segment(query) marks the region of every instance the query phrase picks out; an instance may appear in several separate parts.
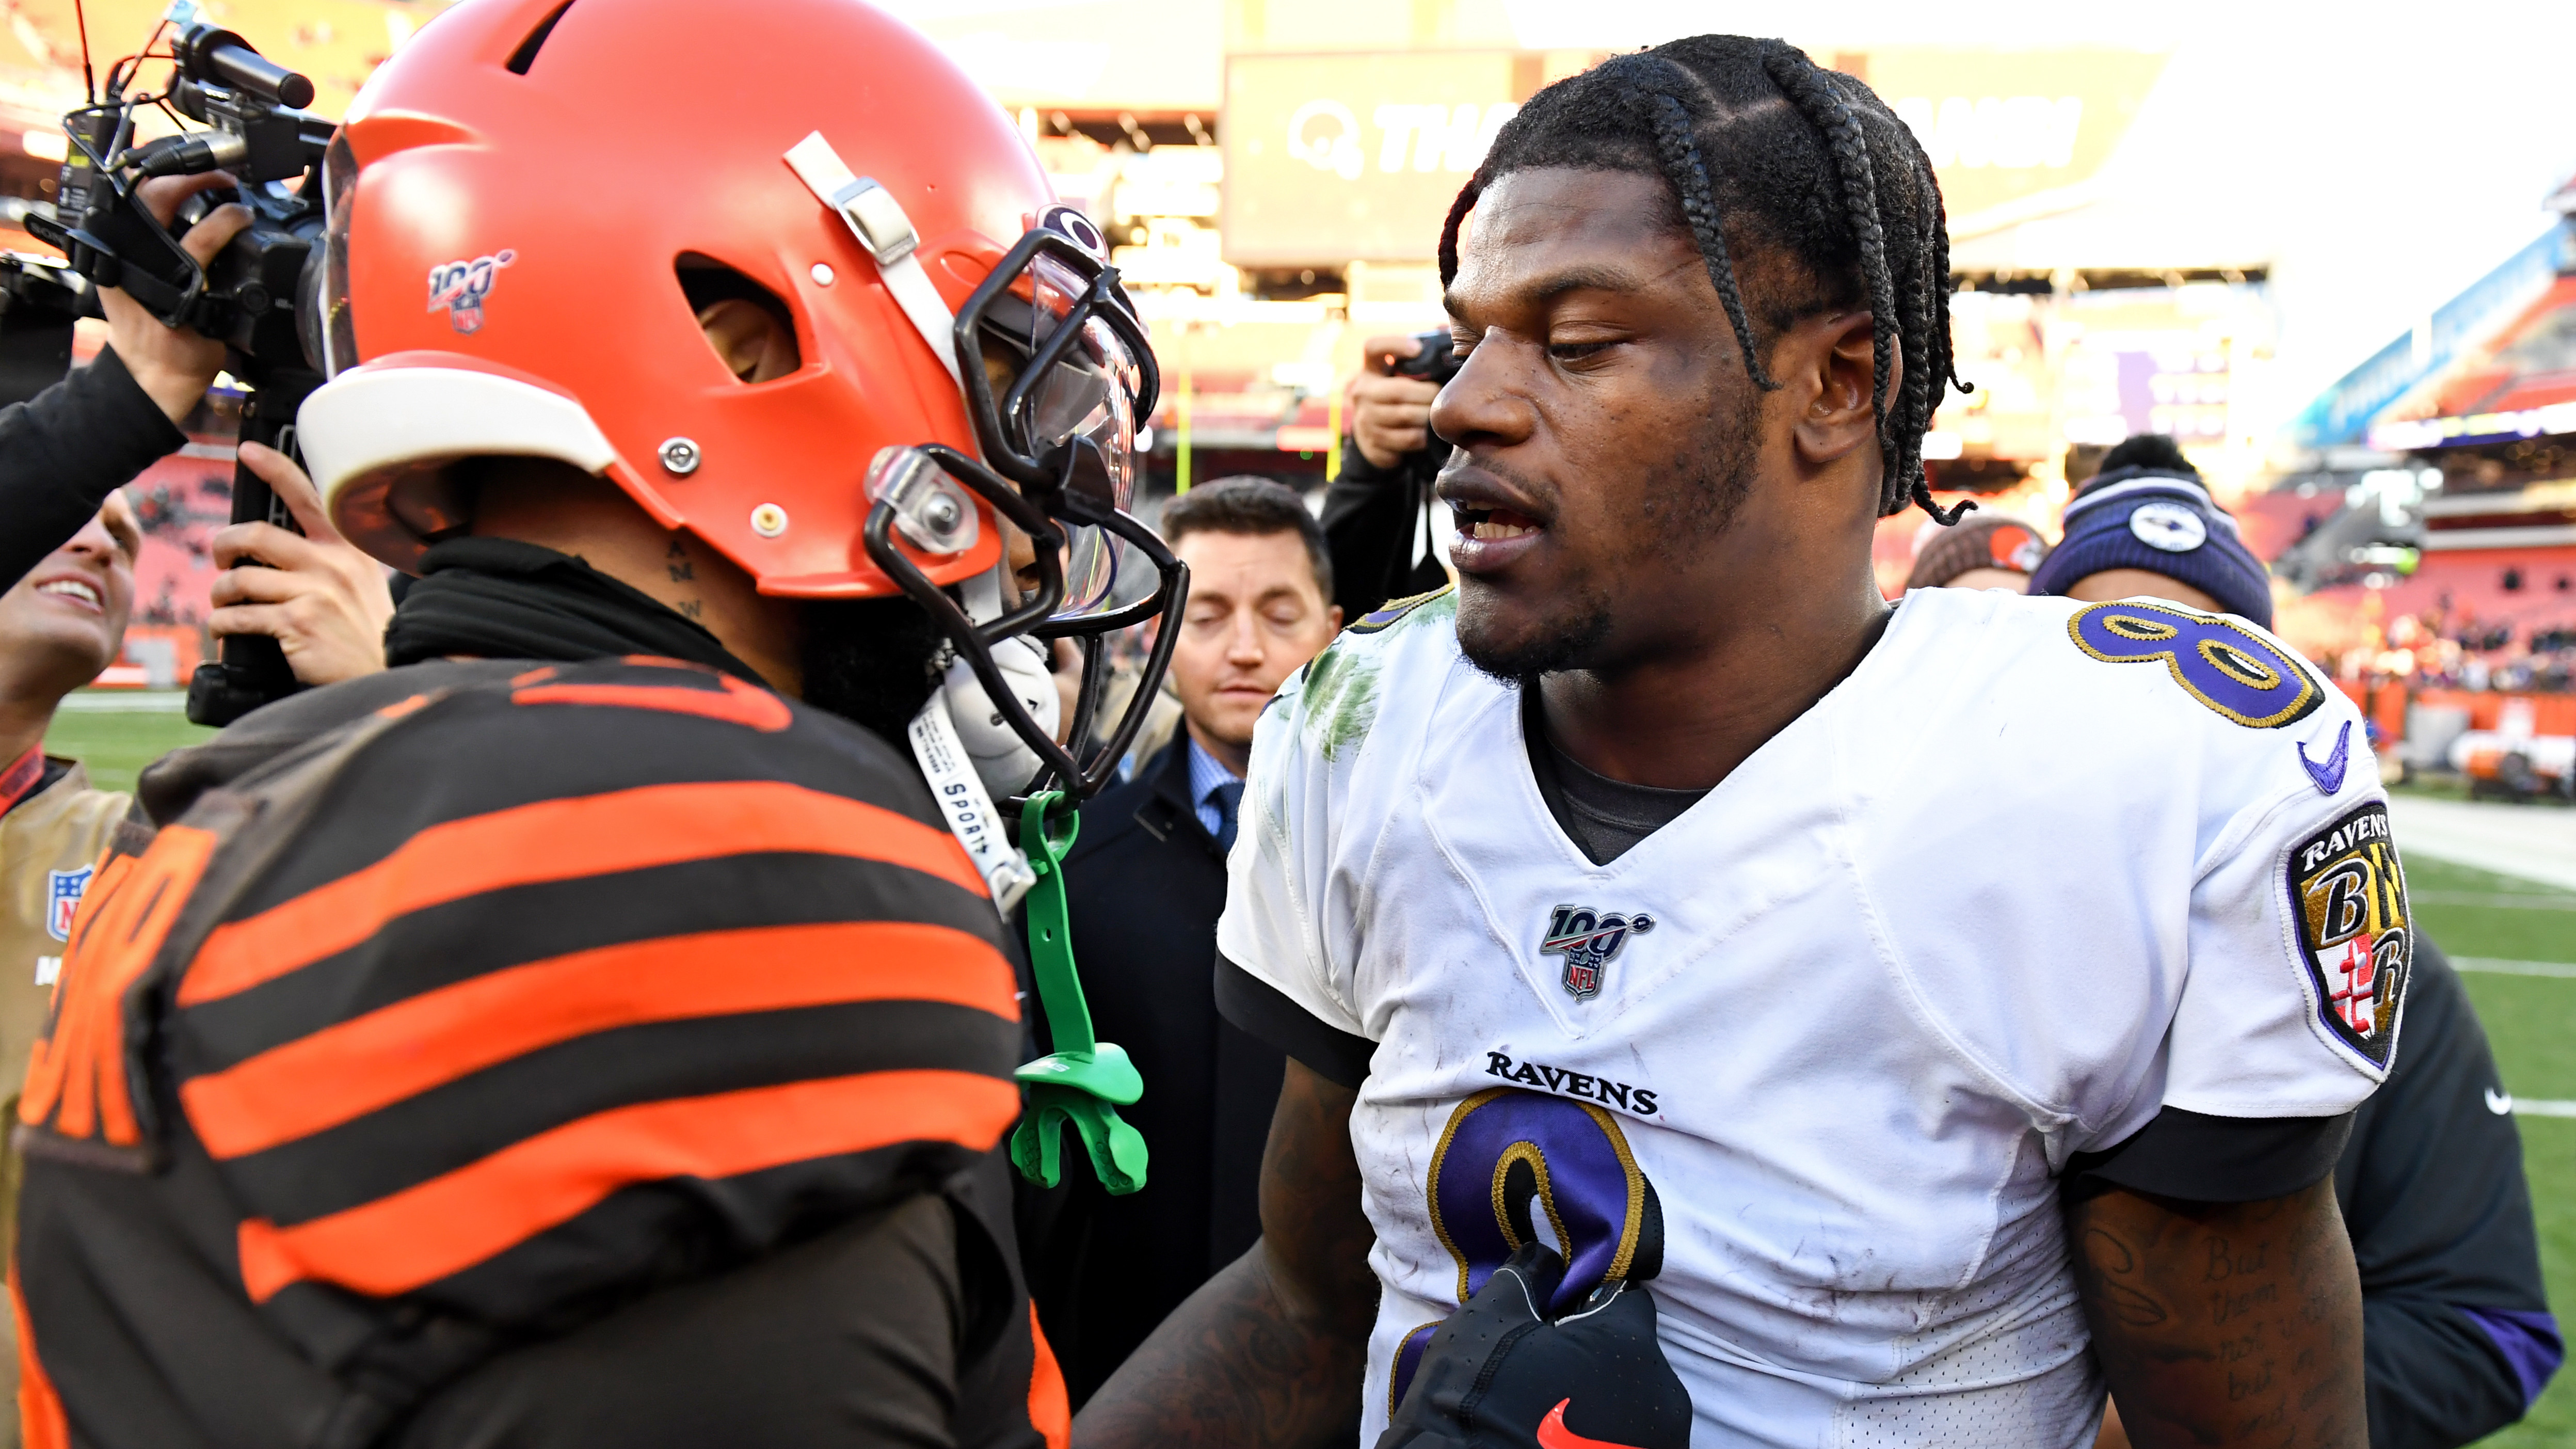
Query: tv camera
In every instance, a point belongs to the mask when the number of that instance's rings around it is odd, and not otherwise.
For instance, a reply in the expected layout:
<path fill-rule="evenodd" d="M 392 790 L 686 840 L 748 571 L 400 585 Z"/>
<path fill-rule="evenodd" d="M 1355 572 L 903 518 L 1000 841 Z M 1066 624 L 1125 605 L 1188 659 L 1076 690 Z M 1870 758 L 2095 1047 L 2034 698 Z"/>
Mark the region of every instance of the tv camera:
<path fill-rule="evenodd" d="M 231 30 L 200 22 L 183 25 L 171 42 L 172 77 L 158 96 L 121 90 L 113 68 L 105 95 L 63 117 L 69 148 L 51 217 L 31 207 L 23 222 L 32 234 L 65 253 L 69 272 L 97 286 L 117 287 L 168 326 L 190 328 L 227 345 L 229 371 L 246 388 L 239 436 L 295 456 L 293 425 L 298 406 L 322 380 L 308 357 L 306 333 L 318 330 L 319 319 L 305 316 L 321 293 L 324 160 L 334 125 L 303 110 L 315 96 L 310 79 L 272 63 Z M 275 638 L 233 634 L 222 641 L 220 659 L 201 665 L 190 683 L 186 716 L 198 724 L 220 725 L 299 688 Z M 195 194 L 166 226 L 144 205 L 138 188 L 148 179 L 219 171 L 229 172 L 236 186 Z M 215 209 L 235 201 L 248 208 L 250 226 L 202 266 L 180 245 L 180 236 Z M 263 481 L 237 462 L 232 487 L 232 522 L 263 521 L 296 530 L 291 515 Z M 55 270 L 22 259 L 7 273 L 13 299 L 40 312 L 43 292 L 74 293 Z M 205 127 L 134 144 L 136 116 L 163 105 Z M 96 315 L 96 298 L 84 288 L 70 298 L 87 315 Z"/>

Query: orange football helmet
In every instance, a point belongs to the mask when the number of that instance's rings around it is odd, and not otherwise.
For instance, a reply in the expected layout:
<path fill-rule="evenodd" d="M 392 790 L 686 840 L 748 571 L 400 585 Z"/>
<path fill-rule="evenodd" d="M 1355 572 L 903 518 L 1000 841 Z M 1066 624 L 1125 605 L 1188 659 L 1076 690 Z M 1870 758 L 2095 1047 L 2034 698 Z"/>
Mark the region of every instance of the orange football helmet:
<path fill-rule="evenodd" d="M 1179 599 L 1187 573 L 1128 512 L 1139 466 L 1134 435 L 1159 386 L 1147 338 L 1088 219 L 1056 203 L 1043 170 L 1007 117 L 923 36 L 858 0 L 766 0 L 714 10 L 701 0 L 468 0 L 427 24 L 360 92 L 325 164 L 326 240 L 300 320 L 322 384 L 301 406 L 297 438 L 336 525 L 378 559 L 409 568 L 432 540 L 465 524 L 437 485 L 446 464 L 493 454 L 549 457 L 609 478 L 665 528 L 688 530 L 746 569 L 763 593 L 818 600 L 908 594 L 939 619 L 994 705 L 1046 766 L 1028 786 L 1096 790 L 1134 735 L 1152 680 L 1118 728 L 1092 739 L 1090 689 L 1066 750 L 1030 715 L 993 661 L 992 647 L 1012 635 L 1079 638 L 1095 661 L 1103 634 L 1147 619 Z M 792 324 L 801 365 L 766 382 L 737 379 L 702 336 L 690 289 L 712 277 Z M 1043 587 L 1025 600 L 1011 587 L 997 516 L 1036 540 Z M 1157 681 L 1174 631 L 1164 630 L 1151 666 Z"/>

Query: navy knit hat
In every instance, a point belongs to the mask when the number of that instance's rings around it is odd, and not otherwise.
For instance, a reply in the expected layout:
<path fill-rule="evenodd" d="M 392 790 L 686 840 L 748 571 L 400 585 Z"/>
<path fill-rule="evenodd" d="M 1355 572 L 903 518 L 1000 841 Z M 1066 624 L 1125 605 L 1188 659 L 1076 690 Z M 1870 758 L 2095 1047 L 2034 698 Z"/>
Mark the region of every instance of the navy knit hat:
<path fill-rule="evenodd" d="M 2152 464 L 2107 470 L 2088 481 L 2064 510 L 2064 536 L 2029 581 L 2029 594 L 2060 594 L 2094 573 L 2125 568 L 2158 573 L 2187 584 L 2214 599 L 2222 609 L 2268 628 L 2274 618 L 2267 570 L 2240 541 L 2234 519 L 2215 503 L 2196 471 Z M 2105 462 L 2119 462 L 2117 451 Z"/>

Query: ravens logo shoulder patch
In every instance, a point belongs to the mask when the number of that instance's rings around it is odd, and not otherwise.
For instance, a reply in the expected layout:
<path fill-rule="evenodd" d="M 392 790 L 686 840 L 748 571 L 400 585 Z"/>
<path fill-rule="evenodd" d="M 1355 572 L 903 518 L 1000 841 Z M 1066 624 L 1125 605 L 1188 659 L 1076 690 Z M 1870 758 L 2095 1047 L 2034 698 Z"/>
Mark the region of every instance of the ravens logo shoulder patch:
<path fill-rule="evenodd" d="M 2309 670 L 2277 644 L 2238 621 L 2169 605 L 2130 600 L 2089 605 L 2070 616 L 2068 628 L 2072 641 L 2091 658 L 2110 663 L 2162 663 L 2176 683 L 2202 705 L 2237 724 L 2251 728 L 2281 728 L 2306 717 L 2323 703 L 2324 689 Z"/>
<path fill-rule="evenodd" d="M 2372 802 L 2347 813 L 2292 847 L 2286 866 L 2286 886 L 2302 961 L 2314 982 L 2321 1019 L 2336 1038 L 2380 1068 L 2389 1065 L 2411 964 L 2411 928 L 2403 878 L 2384 803 Z"/>

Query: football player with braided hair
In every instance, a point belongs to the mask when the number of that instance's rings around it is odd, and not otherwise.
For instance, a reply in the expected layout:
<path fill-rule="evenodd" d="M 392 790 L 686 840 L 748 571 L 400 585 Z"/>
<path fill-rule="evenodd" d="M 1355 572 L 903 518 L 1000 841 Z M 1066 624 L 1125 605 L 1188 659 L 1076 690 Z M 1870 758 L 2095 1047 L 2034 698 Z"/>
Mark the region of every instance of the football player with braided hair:
<path fill-rule="evenodd" d="M 1062 1445 L 1067 1402 L 1017 1265 L 1009 1159 L 1054 1171 L 1057 1120 L 1072 1119 L 1101 1171 L 1142 1176 L 1111 1048 L 1089 1041 L 1062 952 L 1020 961 L 1004 911 L 1023 895 L 1044 906 L 1063 807 L 1105 781 L 1141 714 L 1098 728 L 1095 686 L 1059 738 L 1046 641 L 1099 641 L 1178 599 L 1187 574 L 1125 511 L 1155 368 L 1096 230 L 1058 203 L 1010 120 L 925 38 L 858 0 L 772 0 L 714 15 L 700 0 L 464 0 L 373 75 L 329 149 L 322 255 L 296 305 L 321 383 L 297 414 L 302 447 L 330 522 L 377 558 L 418 575 L 386 633 L 387 671 L 279 701 L 145 774 L 141 839 L 122 838 L 82 901 L 15 1124 L 27 1161 L 12 1273 L 26 1442 L 38 1446 L 589 1446 Z M 1023 999 L 1046 996 L 1063 1077 L 1028 1087 L 1034 1122 L 1003 1148 L 1022 1112 Z M 1004 842 L 996 811 L 1017 796 L 1050 845 Z"/>
<path fill-rule="evenodd" d="M 1866 86 L 1777 41 L 1705 35 L 1620 57 L 1540 91 L 1501 132 L 1451 214 L 1440 252 L 1460 366 L 1429 418 L 1454 451 L 1436 490 L 1459 517 L 1458 588 L 1392 604 L 1356 624 L 1285 689 L 1259 725 L 1217 961 L 1220 1006 L 1292 1058 L 1265 1159 L 1262 1242 L 1175 1313 L 1083 1410 L 1076 1443 L 1319 1445 L 1349 1436 L 1380 1446 L 2089 1445 L 2110 1388 L 2139 1445 L 2363 1444 L 2361 1304 L 2329 1170 L 2395 1048 L 2410 948 L 2403 883 L 2354 707 L 2269 634 L 2243 619 L 2161 604 L 1922 589 L 1890 608 L 1871 577 L 1874 525 L 1927 496 L 1920 441 L 1948 375 L 1944 222 L 1933 170 L 1908 130 Z"/>

